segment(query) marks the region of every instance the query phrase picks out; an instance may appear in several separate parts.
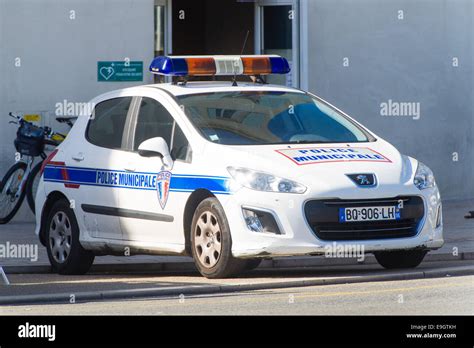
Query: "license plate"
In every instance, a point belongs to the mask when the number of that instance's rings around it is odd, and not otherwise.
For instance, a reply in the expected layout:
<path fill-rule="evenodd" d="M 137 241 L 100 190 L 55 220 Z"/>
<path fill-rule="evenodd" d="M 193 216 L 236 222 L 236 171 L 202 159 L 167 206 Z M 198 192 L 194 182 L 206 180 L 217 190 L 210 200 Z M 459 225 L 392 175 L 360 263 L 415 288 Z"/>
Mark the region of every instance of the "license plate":
<path fill-rule="evenodd" d="M 397 220 L 401 219 L 400 209 L 395 206 L 380 206 L 376 207 L 361 207 L 339 208 L 339 222 L 346 222 L 369 221 Z"/>

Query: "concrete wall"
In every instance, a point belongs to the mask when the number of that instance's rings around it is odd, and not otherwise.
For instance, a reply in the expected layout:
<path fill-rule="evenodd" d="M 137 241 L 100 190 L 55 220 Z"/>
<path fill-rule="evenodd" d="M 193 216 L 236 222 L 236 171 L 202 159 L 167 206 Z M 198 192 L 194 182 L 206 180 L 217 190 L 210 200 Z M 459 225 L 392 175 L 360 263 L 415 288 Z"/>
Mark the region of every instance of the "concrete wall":
<path fill-rule="evenodd" d="M 64 100 L 72 102 L 86 102 L 100 93 L 133 85 L 152 82 L 152 77 L 148 72 L 148 65 L 153 57 L 154 37 L 153 0 L 23 0 L 0 0 L 0 175 L 4 174 L 9 166 L 14 162 L 14 151 L 13 141 L 16 129 L 14 125 L 8 125 L 8 111 L 33 113 L 42 112 L 45 116 L 43 123 L 49 123 L 48 118 L 54 119 L 55 104 Z M 111 82 L 97 82 L 97 61 L 118 61 L 126 58 L 144 62 L 144 81 L 131 83 Z M 15 58 L 21 58 L 21 67 L 15 67 Z M 75 11 L 75 19 L 70 19 L 71 11 Z M 50 123 L 57 128 L 57 122 Z"/>
<path fill-rule="evenodd" d="M 474 198 L 474 139 L 473 32 L 474 2 L 470 0 L 300 0 L 301 37 L 302 57 L 303 86 L 323 97 L 355 117 L 379 135 L 396 145 L 403 153 L 416 157 L 430 166 L 434 170 L 444 198 Z M 83 102 L 103 92 L 132 85 L 152 82 L 152 76 L 147 73 L 147 66 L 153 55 L 153 0 L 0 0 L 0 175 L 13 163 L 14 150 L 13 143 L 15 127 L 8 124 L 7 111 L 35 113 L 44 112 L 46 124 L 54 116 L 55 104 L 62 101 Z M 97 82 L 97 60 L 120 60 L 126 57 L 144 62 L 144 81 L 135 83 Z M 387 101 L 420 103 L 421 118 L 417 120 L 407 117 L 385 117 L 380 115 L 380 104 Z M 15 67 L 15 58 L 21 58 L 21 67 Z M 459 60 L 458 68 L 452 65 L 454 56 Z M 343 66 L 345 56 L 349 59 L 349 66 Z M 452 161 L 455 151 L 459 157 L 459 161 Z M 76 18 L 70 19 L 72 9 Z M 398 19 L 400 9 L 404 18 Z"/>
<path fill-rule="evenodd" d="M 474 198 L 474 105 L 473 80 L 474 0 L 301 0 L 302 46 L 307 47 L 308 55 L 303 57 L 303 73 L 307 72 L 307 87 L 311 90 L 356 118 L 380 136 L 397 146 L 403 153 L 417 158 L 433 168 L 444 198 Z M 420 119 L 416 120 L 409 117 L 382 117 L 380 104 L 389 100 L 400 102 L 420 102 Z M 458 59 L 458 67 L 453 67 L 453 57 Z M 349 66 L 343 66 L 345 56 L 349 59 Z M 452 160 L 455 152 L 460 156 L 457 162 Z M 403 11 L 403 19 L 399 19 L 399 10 Z"/>

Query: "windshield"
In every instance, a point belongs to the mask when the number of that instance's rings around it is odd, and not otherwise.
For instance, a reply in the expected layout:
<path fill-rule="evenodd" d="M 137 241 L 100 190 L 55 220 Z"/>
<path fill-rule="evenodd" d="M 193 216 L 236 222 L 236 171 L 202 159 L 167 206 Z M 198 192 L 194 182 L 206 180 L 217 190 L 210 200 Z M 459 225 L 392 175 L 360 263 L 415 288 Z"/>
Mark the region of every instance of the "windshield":
<path fill-rule="evenodd" d="M 371 136 L 344 116 L 324 103 L 304 93 L 288 92 L 234 91 L 179 96 L 178 100 L 190 120 L 206 139 L 219 144 L 232 145 L 289 144 L 298 143 L 318 143 L 367 142 Z"/>

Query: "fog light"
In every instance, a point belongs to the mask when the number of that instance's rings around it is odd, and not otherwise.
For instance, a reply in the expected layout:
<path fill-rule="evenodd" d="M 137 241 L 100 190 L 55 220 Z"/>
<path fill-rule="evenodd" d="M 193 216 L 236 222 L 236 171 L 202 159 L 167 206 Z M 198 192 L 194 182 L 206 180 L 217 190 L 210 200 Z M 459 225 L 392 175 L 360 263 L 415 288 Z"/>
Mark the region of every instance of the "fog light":
<path fill-rule="evenodd" d="M 256 232 L 263 232 L 263 227 L 258 217 L 255 213 L 251 212 L 249 212 L 249 214 L 245 219 L 247 226 L 251 231 Z M 254 215 L 249 215 L 252 214 Z"/>
<path fill-rule="evenodd" d="M 256 210 L 252 209 L 244 208 L 242 210 L 246 224 L 249 230 L 253 232 L 264 232 L 277 234 L 281 234 L 277 224 L 274 217 L 271 213 L 263 211 Z"/>

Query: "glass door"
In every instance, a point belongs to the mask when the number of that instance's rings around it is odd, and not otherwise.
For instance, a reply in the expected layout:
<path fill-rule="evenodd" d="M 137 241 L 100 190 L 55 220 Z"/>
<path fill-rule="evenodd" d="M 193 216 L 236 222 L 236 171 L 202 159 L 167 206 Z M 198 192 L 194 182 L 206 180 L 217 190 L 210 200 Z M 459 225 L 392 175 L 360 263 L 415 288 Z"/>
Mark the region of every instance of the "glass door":
<path fill-rule="evenodd" d="M 291 73 L 284 75 L 271 75 L 267 77 L 267 83 L 278 84 L 293 87 L 299 87 L 299 31 L 297 7 L 298 0 L 259 0 L 256 4 L 256 39 L 255 37 L 257 54 L 274 54 L 279 55 L 287 59 L 291 68 Z"/>

